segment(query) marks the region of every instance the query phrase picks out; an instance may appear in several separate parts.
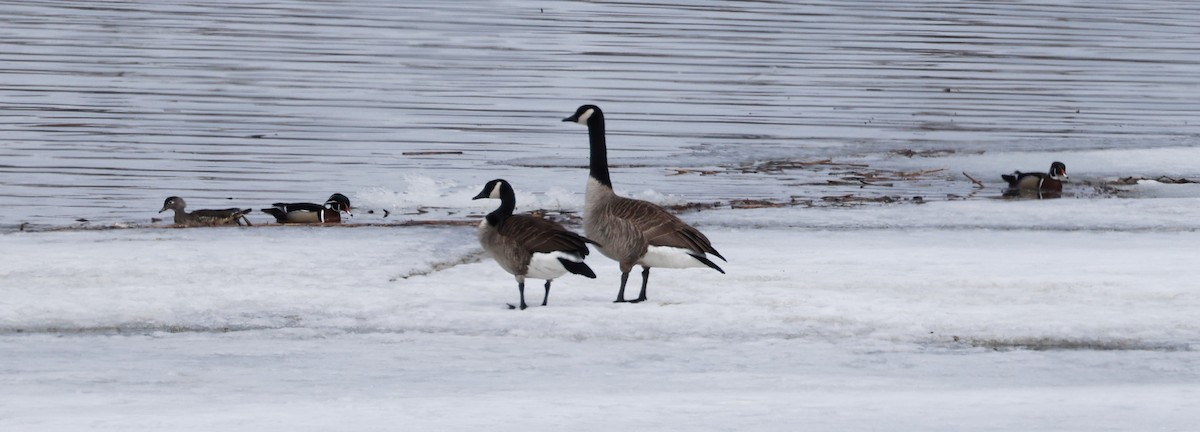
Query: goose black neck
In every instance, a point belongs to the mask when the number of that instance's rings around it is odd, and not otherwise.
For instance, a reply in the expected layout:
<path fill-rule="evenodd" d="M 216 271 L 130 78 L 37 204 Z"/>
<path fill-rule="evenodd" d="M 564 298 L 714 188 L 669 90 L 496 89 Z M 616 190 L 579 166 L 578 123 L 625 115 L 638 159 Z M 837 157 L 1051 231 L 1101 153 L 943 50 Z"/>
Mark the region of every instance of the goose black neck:
<path fill-rule="evenodd" d="M 589 121 L 588 125 L 590 148 L 590 176 L 607 187 L 612 188 L 607 160 L 607 153 L 605 135 L 605 125 L 603 115 L 597 112 Z"/>
<path fill-rule="evenodd" d="M 501 204 L 498 208 L 486 216 L 488 223 L 493 226 L 500 226 L 513 214 L 515 207 L 515 194 L 509 187 L 502 187 L 500 195 Z"/>

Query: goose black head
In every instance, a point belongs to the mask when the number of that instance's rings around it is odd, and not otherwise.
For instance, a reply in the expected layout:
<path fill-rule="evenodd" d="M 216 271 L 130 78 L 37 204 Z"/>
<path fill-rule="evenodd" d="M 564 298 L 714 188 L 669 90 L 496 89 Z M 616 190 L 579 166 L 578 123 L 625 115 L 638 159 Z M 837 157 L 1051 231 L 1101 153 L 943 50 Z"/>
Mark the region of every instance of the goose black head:
<path fill-rule="evenodd" d="M 168 210 L 184 210 L 186 206 L 185 202 L 181 197 L 173 196 L 166 199 L 162 208 L 158 213 L 161 213 Z"/>
<path fill-rule="evenodd" d="M 1052 163 L 1049 173 L 1049 177 L 1055 180 L 1064 181 L 1068 180 L 1065 164 L 1057 161 Z"/>
<path fill-rule="evenodd" d="M 510 184 L 506 181 L 502 179 L 494 179 L 496 180 L 489 181 L 477 195 L 472 200 L 483 199 L 502 199 L 505 195 L 514 196 L 515 194 Z"/>
<path fill-rule="evenodd" d="M 336 193 L 331 195 L 325 203 L 325 206 L 330 209 L 341 212 L 345 212 L 352 215 L 350 200 L 344 194 Z"/>
<path fill-rule="evenodd" d="M 573 115 L 562 120 L 564 122 L 575 122 L 586 126 L 595 119 L 603 120 L 603 114 L 598 106 L 588 104 L 588 105 L 581 105 Z"/>

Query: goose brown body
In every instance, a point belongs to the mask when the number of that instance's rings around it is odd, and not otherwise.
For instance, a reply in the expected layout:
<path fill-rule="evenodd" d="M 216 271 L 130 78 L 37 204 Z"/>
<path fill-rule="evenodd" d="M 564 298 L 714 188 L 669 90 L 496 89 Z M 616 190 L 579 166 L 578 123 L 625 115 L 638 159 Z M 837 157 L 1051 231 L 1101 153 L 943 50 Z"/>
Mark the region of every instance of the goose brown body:
<path fill-rule="evenodd" d="M 535 253 L 547 254 L 560 252 L 585 258 L 589 253 L 587 244 L 590 240 L 568 230 L 560 224 L 547 220 L 525 215 L 512 215 L 505 220 L 502 226 L 493 226 L 485 220 L 479 227 L 480 243 L 506 272 L 522 277 L 532 277 L 542 279 L 553 274 L 530 268 L 532 259 Z"/>
<path fill-rule="evenodd" d="M 620 263 L 623 272 L 627 272 L 635 265 L 645 265 L 644 261 L 651 247 L 668 247 L 709 254 L 723 258 L 703 233 L 656 205 L 648 202 L 619 196 L 610 188 L 589 180 L 586 195 L 584 226 L 586 234 L 604 246 L 599 248 L 604 255 Z M 713 269 L 724 271 L 712 264 Z"/>

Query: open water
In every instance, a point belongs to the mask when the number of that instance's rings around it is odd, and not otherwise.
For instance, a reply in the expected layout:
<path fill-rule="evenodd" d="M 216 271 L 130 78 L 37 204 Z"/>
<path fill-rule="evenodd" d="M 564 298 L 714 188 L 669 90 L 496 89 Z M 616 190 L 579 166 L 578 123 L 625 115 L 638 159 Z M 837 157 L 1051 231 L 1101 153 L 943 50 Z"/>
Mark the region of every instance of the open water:
<path fill-rule="evenodd" d="M 896 151 L 998 152 L 1195 146 L 1200 133 L 1200 3 L 1184 1 L 706 1 L 677 4 L 640 1 L 493 1 L 401 2 L 387 0 L 234 2 L 214 1 L 36 1 L 0 2 L 0 209 L 0 227 L 124 222 L 147 223 L 168 195 L 183 195 L 194 207 L 260 207 L 275 201 L 321 201 L 332 192 L 356 193 L 367 189 L 403 190 L 406 176 L 417 175 L 467 188 L 499 176 L 531 191 L 554 185 L 583 187 L 587 135 L 580 126 L 559 122 L 582 103 L 598 103 L 608 114 L 610 152 L 618 187 L 683 195 L 696 202 L 805 195 L 803 188 L 755 175 L 669 176 L 681 169 L 725 171 L 766 161 L 815 161 L 848 157 L 884 157 Z"/>

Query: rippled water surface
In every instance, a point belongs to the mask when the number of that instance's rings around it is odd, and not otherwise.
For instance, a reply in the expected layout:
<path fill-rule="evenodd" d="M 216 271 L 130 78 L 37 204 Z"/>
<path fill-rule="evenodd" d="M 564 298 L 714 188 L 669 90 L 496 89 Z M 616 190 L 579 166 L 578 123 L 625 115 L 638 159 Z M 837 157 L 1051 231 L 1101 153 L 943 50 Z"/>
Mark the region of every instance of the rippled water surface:
<path fill-rule="evenodd" d="M 755 175 L 665 176 L 678 169 L 726 167 L 767 159 L 817 160 L 855 155 L 883 155 L 895 150 L 1018 151 L 1195 146 L 1200 132 L 1200 4 L 1183 1 L 936 2 L 926 1 L 689 2 L 688 7 L 644 2 L 455 1 L 451 2 L 333 1 L 217 2 L 156 0 L 141 2 L 65 1 L 4 2 L 0 7 L 0 174 L 0 224 L 66 225 L 81 217 L 95 222 L 148 221 L 167 195 L 182 195 L 197 206 L 256 206 L 282 200 L 320 200 L 335 190 L 352 194 L 370 188 L 401 190 L 407 176 L 418 175 L 466 187 L 500 176 L 533 190 L 548 184 L 583 187 L 586 139 L 582 127 L 559 122 L 583 102 L 595 102 L 607 110 L 611 161 L 623 168 L 613 177 L 619 186 L 686 194 L 695 201 L 786 196 L 785 183 Z"/>

